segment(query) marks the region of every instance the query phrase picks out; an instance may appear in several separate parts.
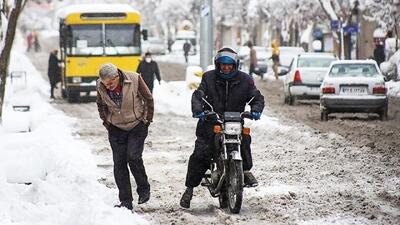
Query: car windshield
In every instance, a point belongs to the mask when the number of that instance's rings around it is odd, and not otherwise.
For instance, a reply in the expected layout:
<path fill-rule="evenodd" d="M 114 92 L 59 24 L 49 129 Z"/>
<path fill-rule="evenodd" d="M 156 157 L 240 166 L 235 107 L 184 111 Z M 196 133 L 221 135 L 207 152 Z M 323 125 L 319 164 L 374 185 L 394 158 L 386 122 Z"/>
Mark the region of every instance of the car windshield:
<path fill-rule="evenodd" d="M 373 77 L 378 75 L 378 72 L 375 65 L 366 63 L 364 64 L 356 63 L 358 64 L 337 64 L 333 65 L 329 73 L 329 76 L 336 77 L 361 76 L 366 77 Z"/>
<path fill-rule="evenodd" d="M 335 60 L 334 58 L 320 58 L 314 57 L 316 58 L 299 58 L 298 61 L 298 67 L 329 67 L 331 62 Z"/>

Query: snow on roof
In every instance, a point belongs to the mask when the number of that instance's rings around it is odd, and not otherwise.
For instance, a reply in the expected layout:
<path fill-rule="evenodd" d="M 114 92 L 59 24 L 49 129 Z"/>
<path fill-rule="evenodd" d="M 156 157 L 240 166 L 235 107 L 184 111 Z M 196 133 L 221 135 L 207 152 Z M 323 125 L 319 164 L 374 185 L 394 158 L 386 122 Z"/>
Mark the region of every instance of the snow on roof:
<path fill-rule="evenodd" d="M 316 57 L 321 58 L 336 58 L 333 53 L 327 52 L 307 52 L 299 54 L 299 57 L 304 58 L 312 58 Z"/>
<path fill-rule="evenodd" d="M 73 13 L 84 13 L 105 12 L 115 13 L 120 12 L 131 12 L 140 13 L 128 4 L 104 4 L 98 3 L 100 4 L 81 4 L 71 5 L 58 11 L 57 11 L 56 15 L 60 18 L 65 18 L 68 14 Z"/>
<path fill-rule="evenodd" d="M 376 61 L 371 59 L 367 59 L 365 60 L 338 60 L 331 63 L 333 64 L 376 64 Z"/>

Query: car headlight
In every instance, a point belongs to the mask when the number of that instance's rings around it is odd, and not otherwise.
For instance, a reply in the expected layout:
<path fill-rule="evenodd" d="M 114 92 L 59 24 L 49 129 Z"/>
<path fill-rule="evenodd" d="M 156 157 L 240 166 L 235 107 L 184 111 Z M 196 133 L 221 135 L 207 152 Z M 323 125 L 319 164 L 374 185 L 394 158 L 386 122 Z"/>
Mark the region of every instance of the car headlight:
<path fill-rule="evenodd" d="M 237 135 L 241 134 L 242 130 L 242 126 L 241 123 L 233 122 L 229 122 L 225 123 L 225 133 L 229 135 Z"/>
<path fill-rule="evenodd" d="M 81 83 L 82 82 L 82 78 L 80 77 L 73 77 L 72 80 L 73 83 Z"/>

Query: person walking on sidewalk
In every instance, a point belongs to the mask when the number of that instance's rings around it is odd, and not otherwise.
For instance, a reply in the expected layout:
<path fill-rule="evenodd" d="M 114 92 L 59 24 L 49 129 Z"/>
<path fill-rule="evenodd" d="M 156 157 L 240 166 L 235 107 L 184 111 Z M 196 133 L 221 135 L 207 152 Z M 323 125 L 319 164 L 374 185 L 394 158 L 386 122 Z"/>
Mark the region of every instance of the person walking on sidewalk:
<path fill-rule="evenodd" d="M 137 73 L 139 73 L 143 78 L 147 86 L 151 92 L 153 92 L 154 80 L 155 76 L 158 81 L 160 85 L 161 83 L 160 71 L 157 62 L 154 61 L 150 52 L 146 52 L 145 55 L 144 59 L 140 62 L 137 69 Z"/>
<path fill-rule="evenodd" d="M 59 60 L 57 56 L 58 50 L 56 49 L 50 53 L 48 63 L 48 76 L 50 84 L 50 98 L 54 99 L 55 98 L 54 93 L 54 89 L 57 88 L 56 86 L 59 81 L 60 81 L 61 77 L 59 64 Z"/>
<path fill-rule="evenodd" d="M 138 204 L 142 204 L 148 201 L 150 197 L 150 186 L 143 162 L 142 155 L 144 147 L 144 141 L 148 134 L 148 127 L 152 121 L 154 110 L 154 101 L 151 93 L 141 76 L 136 73 L 124 72 L 111 63 L 107 63 L 102 65 L 99 71 L 99 78 L 97 81 L 97 103 L 99 115 L 108 132 L 108 136 L 112 151 L 113 156 L 115 181 L 119 191 L 119 197 L 120 203 L 115 207 L 124 207 L 131 210 L 133 201 L 128 166 L 135 179 L 137 186 L 137 192 L 139 196 Z"/>

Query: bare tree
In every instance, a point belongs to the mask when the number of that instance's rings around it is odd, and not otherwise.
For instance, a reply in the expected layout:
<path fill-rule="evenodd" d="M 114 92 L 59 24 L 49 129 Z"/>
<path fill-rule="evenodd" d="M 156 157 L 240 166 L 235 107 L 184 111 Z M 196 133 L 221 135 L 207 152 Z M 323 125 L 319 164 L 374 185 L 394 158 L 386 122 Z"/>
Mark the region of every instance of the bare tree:
<path fill-rule="evenodd" d="M 10 55 L 15 35 L 17 23 L 18 18 L 24 6 L 28 0 L 15 0 L 13 7 L 9 9 L 11 11 L 5 13 L 7 16 L 8 22 L 7 26 L 7 30 L 4 39 L 4 47 L 0 53 L 0 123 L 2 120 L 2 116 L 5 90 L 7 74 L 8 74 L 8 70 Z"/>

